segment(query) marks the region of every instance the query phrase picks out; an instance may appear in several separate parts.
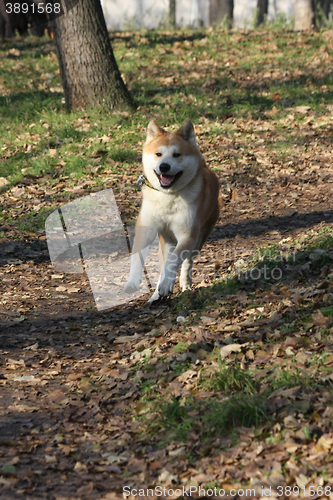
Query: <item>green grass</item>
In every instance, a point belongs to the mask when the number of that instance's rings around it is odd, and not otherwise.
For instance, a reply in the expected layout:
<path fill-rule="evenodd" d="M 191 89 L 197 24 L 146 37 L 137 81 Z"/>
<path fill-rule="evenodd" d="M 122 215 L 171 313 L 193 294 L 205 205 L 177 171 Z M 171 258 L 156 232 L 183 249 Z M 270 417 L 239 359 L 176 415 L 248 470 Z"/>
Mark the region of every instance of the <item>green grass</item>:
<path fill-rule="evenodd" d="M 221 280 L 217 279 L 215 283 L 210 288 L 198 288 L 191 291 L 186 291 L 174 299 L 173 305 L 173 309 L 175 313 L 185 309 L 200 311 L 207 309 L 215 301 L 217 297 L 230 294 L 236 294 L 242 287 L 242 283 L 232 275 L 227 277 L 227 279 Z"/>
<path fill-rule="evenodd" d="M 314 380 L 306 373 L 302 370 L 294 367 L 292 362 L 292 365 L 287 365 L 282 368 L 278 367 L 273 371 L 272 375 L 268 378 L 269 386 L 269 391 L 274 391 L 280 389 L 285 389 L 294 387 L 299 386 L 305 388 L 313 388 L 316 384 Z"/>
<path fill-rule="evenodd" d="M 176 376 L 180 375 L 185 372 L 191 368 L 191 362 L 190 360 L 187 360 L 178 362 L 172 364 L 172 369 Z"/>
<path fill-rule="evenodd" d="M 114 175 L 116 189 L 120 190 L 116 178 L 124 172 L 128 178 L 127 185 L 135 183 L 140 166 L 137 158 L 141 151 L 147 124 L 151 117 L 157 117 L 163 126 L 173 126 L 188 117 L 205 130 L 204 143 L 208 138 L 218 151 L 220 134 L 226 134 L 231 140 L 238 139 L 239 160 L 252 153 L 253 134 L 264 138 L 266 148 L 282 163 L 296 157 L 295 143 L 302 146 L 305 141 L 293 124 L 286 124 L 290 106 L 307 105 L 316 116 L 316 122 L 328 115 L 327 105 L 332 102 L 332 76 L 320 62 L 320 51 L 327 45 L 322 32 L 309 35 L 287 33 L 270 25 L 266 31 L 244 33 L 218 29 L 173 32 L 143 31 L 129 36 L 117 34 L 111 36 L 114 51 L 120 68 L 138 106 L 138 111 L 132 114 L 96 109 L 68 114 L 65 106 L 57 60 L 53 43 L 46 38 L 39 40 L 30 38 L 26 41 L 17 39 L 0 43 L 0 134 L 2 141 L 0 176 L 8 179 L 10 187 L 24 179 L 26 175 L 41 176 L 50 193 L 47 202 L 48 206 L 29 214 L 13 217 L 5 211 L 0 212 L 0 223 L 7 223 L 19 230 L 42 231 L 44 215 L 60 204 L 74 198 L 72 187 L 87 180 L 94 182 L 88 189 L 95 190 L 110 186 L 110 177 Z M 237 293 L 248 280 L 232 275 L 214 285 L 210 292 L 198 291 L 193 294 L 183 294 L 175 304 L 176 311 L 186 308 L 202 310 L 214 301 L 214 296 Z M 274 268 L 275 258 L 270 248 L 269 255 L 260 258 L 269 270 Z M 274 127 L 279 136 L 255 129 L 259 122 Z M 99 175 L 91 176 L 91 172 L 97 168 L 111 173 L 105 179 Z M 67 176 L 61 199 L 55 186 Z M 328 235 L 321 243 L 321 248 L 329 248 L 333 237 Z M 308 115 L 296 114 L 295 119 L 300 128 Z M 222 170 L 220 160 L 212 160 L 210 166 Z M 315 265 L 322 266 L 328 261 L 326 257 Z M 246 122 L 246 129 L 239 140 L 238 136 Z M 275 108 L 275 115 L 266 114 Z M 297 72 L 293 73 L 296 60 Z M 222 122 L 221 117 L 230 117 Z"/>
<path fill-rule="evenodd" d="M 197 434 L 200 440 L 204 440 L 223 435 L 229 435 L 241 427 L 258 428 L 273 418 L 272 410 L 268 403 L 270 398 L 277 390 L 285 390 L 296 387 L 305 394 L 309 391 L 318 390 L 322 387 L 328 387 L 326 383 L 311 377 L 302 370 L 294 366 L 294 362 L 284 366 L 273 365 L 271 373 L 257 381 L 254 374 L 247 370 L 241 370 L 238 362 L 227 366 L 220 361 L 218 370 L 208 377 L 204 375 L 201 377 L 200 388 L 211 391 L 211 398 L 199 399 L 193 396 L 182 399 L 173 395 L 169 401 L 160 401 L 158 397 L 149 399 L 149 414 L 153 413 L 154 417 L 148 421 L 146 431 L 150 436 L 155 436 L 163 444 L 173 441 L 185 441 L 191 432 Z"/>
<path fill-rule="evenodd" d="M 173 345 L 173 350 L 177 353 L 181 354 L 185 353 L 188 349 L 189 346 L 187 342 L 178 342 L 174 347 Z"/>
<path fill-rule="evenodd" d="M 219 368 L 209 377 L 203 377 L 200 385 L 207 390 L 218 391 L 227 395 L 240 391 L 246 394 L 254 394 L 258 385 L 253 374 L 247 370 L 242 370 L 238 362 L 235 362 L 234 366 L 227 366 L 225 362 L 219 356 L 218 361 Z"/>
<path fill-rule="evenodd" d="M 43 231 L 45 227 L 45 222 L 47 218 L 54 209 L 41 210 L 37 213 L 29 213 L 23 216 L 21 216 L 17 222 L 17 228 L 21 231 L 28 231 L 30 232 Z M 56 209 L 56 207 L 53 208 Z"/>
<path fill-rule="evenodd" d="M 148 379 L 143 382 L 140 387 L 140 390 L 142 394 L 141 400 L 144 401 L 150 401 L 151 399 L 156 400 L 157 396 L 158 398 L 158 394 L 156 391 L 156 381 L 150 380 Z"/>
<path fill-rule="evenodd" d="M 209 437 L 219 435 L 238 427 L 257 427 L 267 421 L 269 417 L 263 397 L 255 395 L 245 395 L 241 393 L 229 398 L 226 402 L 221 403 L 219 402 L 211 401 L 206 404 L 205 410 L 202 416 L 202 425 L 204 437 Z"/>
<path fill-rule="evenodd" d="M 174 441 L 185 441 L 190 432 L 195 432 L 200 440 L 204 440 L 223 435 L 228 435 L 236 428 L 240 426 L 249 427 L 257 427 L 269 419 L 268 413 L 263 398 L 256 395 L 239 394 L 229 398 L 222 402 L 215 399 L 204 400 L 200 401 L 193 398 L 188 398 L 183 402 L 173 395 L 170 401 L 158 403 L 156 407 L 156 418 L 148 424 L 148 432 L 152 435 L 160 434 L 162 443 Z"/>
<path fill-rule="evenodd" d="M 297 272 L 298 267 L 309 263 L 309 269 L 316 273 L 333 261 L 328 252 L 333 249 L 333 229 L 329 226 L 324 226 L 319 232 L 310 233 L 290 243 L 286 242 L 283 248 L 276 244 L 260 248 L 237 268 L 237 272 L 231 272 L 223 278 L 216 279 L 213 285 L 209 287 L 195 289 L 194 291 L 185 292 L 174 299 L 173 308 L 175 313 L 184 309 L 196 311 L 203 311 L 210 308 L 221 297 L 236 294 L 245 287 L 247 291 L 252 287 L 277 285 L 282 282 L 289 279 L 292 272 Z M 282 326 L 284 333 L 296 331 L 297 327 L 293 321 Z M 228 306 L 225 306 L 225 313 L 228 314 Z"/>
<path fill-rule="evenodd" d="M 266 110 L 277 107 L 278 114 L 275 118 L 264 117 L 267 122 L 288 116 L 291 98 L 294 106 L 307 105 L 322 116 L 327 112 L 327 104 L 333 100 L 329 90 L 333 77 L 322 65 L 319 73 L 308 71 L 310 62 L 316 58 L 320 48 L 325 46 L 325 38 L 319 33 L 310 36 L 289 33 L 269 26 L 269 31 L 250 32 L 246 34 L 221 29 L 172 32 L 143 31 L 130 37 L 120 34 L 112 37 L 113 48 L 121 70 L 138 105 L 138 112 L 130 115 L 98 110 L 68 114 L 65 108 L 58 66 L 53 43 L 46 39 L 38 40 L 31 38 L 26 42 L 18 39 L 0 45 L 1 68 L 0 79 L 2 89 L 0 100 L 0 134 L 6 147 L 4 160 L 1 164 L 0 176 L 8 177 L 10 181 L 16 181 L 23 177 L 20 169 L 28 167 L 35 173 L 45 170 L 47 163 L 52 171 L 55 167 L 55 158 L 49 158 L 49 144 L 58 140 L 63 143 L 58 148 L 56 158 L 65 161 L 64 175 L 75 172 L 82 178 L 88 175 L 81 165 L 91 163 L 89 156 L 95 149 L 101 149 L 101 136 L 111 133 L 110 141 L 105 148 L 109 157 L 118 163 L 133 163 L 140 151 L 148 118 L 141 110 L 149 109 L 149 114 L 158 115 L 165 126 L 179 123 L 188 116 L 199 125 L 208 119 L 212 132 L 222 130 L 215 124 L 226 112 L 235 119 L 262 119 Z M 297 131 L 283 128 L 284 139 L 270 144 L 282 158 L 291 154 L 285 147 Z M 229 134 L 234 135 L 237 129 L 227 124 Z M 292 75 L 296 60 L 298 71 L 297 76 Z M 301 115 L 297 118 L 301 123 L 306 118 Z M 75 156 L 82 156 L 82 161 L 76 160 Z M 254 83 L 247 84 L 248 76 Z M 306 46 L 306 51 L 299 49 Z M 31 153 L 26 151 L 31 146 Z"/>
<path fill-rule="evenodd" d="M 333 305 L 329 306 L 327 306 L 320 309 L 321 313 L 326 317 L 331 318 L 333 317 Z"/>

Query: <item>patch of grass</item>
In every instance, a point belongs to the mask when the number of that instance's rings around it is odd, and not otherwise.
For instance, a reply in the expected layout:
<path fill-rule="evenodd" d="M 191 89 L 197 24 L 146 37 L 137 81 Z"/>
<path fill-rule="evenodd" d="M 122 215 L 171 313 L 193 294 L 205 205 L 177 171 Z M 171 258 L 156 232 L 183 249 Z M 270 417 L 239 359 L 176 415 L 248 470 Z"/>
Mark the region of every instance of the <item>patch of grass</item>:
<path fill-rule="evenodd" d="M 178 342 L 174 347 L 173 345 L 173 350 L 177 353 L 181 354 L 185 353 L 188 349 L 189 346 L 187 342 Z"/>
<path fill-rule="evenodd" d="M 115 147 L 111 149 L 110 153 L 110 157 L 115 161 L 123 163 L 129 163 L 129 164 L 138 162 L 138 154 L 136 151 L 122 147 Z"/>
<path fill-rule="evenodd" d="M 271 21 L 267 21 L 263 24 L 262 29 L 267 29 L 275 31 L 277 30 L 281 32 L 286 31 L 292 30 L 293 28 L 294 21 L 292 17 L 291 16 L 288 20 L 284 13 L 278 13 L 274 20 Z"/>
<path fill-rule="evenodd" d="M 329 318 L 333 318 L 333 305 L 329 306 L 327 306 L 320 309 L 321 312 L 324 316 Z"/>
<path fill-rule="evenodd" d="M 330 262 L 331 260 L 327 253 L 333 246 L 333 232 L 331 227 L 323 227 L 314 238 L 312 235 L 303 237 L 295 242 L 288 248 L 282 249 L 279 244 L 274 244 L 258 249 L 256 253 L 245 262 L 242 270 L 244 276 L 240 275 L 242 281 L 251 279 L 254 269 L 256 272 L 255 276 L 260 278 L 269 280 L 277 278 L 282 279 L 285 274 L 285 270 L 286 266 L 296 266 L 311 261 L 313 267 L 322 267 Z"/>
<path fill-rule="evenodd" d="M 318 249 L 328 250 L 333 247 L 333 229 L 329 226 L 323 226 L 316 232 L 310 230 L 306 236 L 302 236 L 294 241 L 294 245 L 297 245 L 299 249 L 305 251 L 305 250 L 309 252 Z"/>
<path fill-rule="evenodd" d="M 155 435 L 163 443 L 173 441 L 185 441 L 190 433 L 198 435 L 199 440 L 209 439 L 223 435 L 229 435 L 241 427 L 257 428 L 270 420 L 272 410 L 268 404 L 269 398 L 277 390 L 298 387 L 306 391 L 328 385 L 323 381 L 317 381 L 302 370 L 296 367 L 294 362 L 289 366 L 282 367 L 275 365 L 271 374 L 260 378 L 260 382 L 256 381 L 254 375 L 247 370 L 241 370 L 238 361 L 232 366 L 226 367 L 225 363 L 220 361 L 218 370 L 208 378 L 203 377 L 200 386 L 207 390 L 212 391 L 215 395 L 206 399 L 198 399 L 194 396 L 183 399 L 173 396 L 168 402 L 150 399 L 153 406 L 149 409 L 155 414 L 155 418 L 148 423 L 148 429 L 151 435 Z M 221 401 L 221 393 L 226 396 Z M 316 360 L 317 366 L 320 361 Z"/>
<path fill-rule="evenodd" d="M 168 440 L 184 441 L 191 430 L 192 430 L 194 423 L 193 417 L 189 415 L 189 402 L 185 405 L 181 404 L 180 400 L 173 395 L 172 396 L 171 401 L 158 404 L 156 419 L 149 425 L 150 429 L 153 433 L 162 432 L 160 431 L 167 432 Z"/>
<path fill-rule="evenodd" d="M 308 363 L 310 367 L 311 366 L 314 366 L 318 368 L 322 368 L 326 366 L 327 359 L 329 358 L 330 354 L 326 352 L 324 352 L 320 354 L 314 354 L 316 355 L 312 356 Z M 331 370 L 329 366 L 327 370 Z"/>
<path fill-rule="evenodd" d="M 269 384 L 268 388 L 266 392 L 272 392 L 279 389 L 285 389 L 294 387 L 299 386 L 305 388 L 314 388 L 315 382 L 307 373 L 300 369 L 295 367 L 293 362 L 291 366 L 286 365 L 284 368 L 276 367 L 273 372 L 271 376 L 266 380 Z"/>
<path fill-rule="evenodd" d="M 327 227 L 322 229 L 322 234 L 319 234 L 317 238 L 312 242 L 308 249 L 308 251 L 312 251 L 317 249 L 328 250 L 333 248 L 333 232 L 332 228 Z"/>
<path fill-rule="evenodd" d="M 289 322 L 287 317 L 285 318 L 284 319 L 284 323 L 282 323 L 280 327 L 280 331 L 282 335 L 288 335 L 298 330 L 297 329 L 296 321 L 291 321 Z"/>
<path fill-rule="evenodd" d="M 257 427 L 269 419 L 269 415 L 264 400 L 261 396 L 241 393 L 227 398 L 223 402 L 212 399 L 202 401 L 189 398 L 182 402 L 173 395 L 171 401 L 160 403 L 156 405 L 156 418 L 149 425 L 149 430 L 154 434 L 162 434 L 162 442 L 177 441 L 185 441 L 190 432 L 194 432 L 198 435 L 199 439 L 207 439 L 218 436 L 228 434 L 239 426 L 250 427 Z"/>
<path fill-rule="evenodd" d="M 191 362 L 190 360 L 186 360 L 184 361 L 176 362 L 171 365 L 172 369 L 177 376 L 181 375 L 183 373 L 189 369 L 191 368 Z"/>
<path fill-rule="evenodd" d="M 272 245 L 258 249 L 255 254 L 242 264 L 241 268 L 222 279 L 217 279 L 212 286 L 196 289 L 192 291 L 186 291 L 173 300 L 174 314 L 184 309 L 200 312 L 207 309 L 222 296 L 235 295 L 246 285 L 248 291 L 249 282 L 257 286 L 271 283 L 276 284 L 288 278 L 290 269 L 307 264 L 314 272 L 331 263 L 331 258 L 328 253 L 333 247 L 333 233 L 331 227 L 323 227 L 317 236 L 309 235 L 295 242 L 288 248 L 283 249 L 277 244 Z M 293 322 L 288 324 L 282 325 L 283 333 L 291 333 L 297 329 L 297 325 Z"/>
<path fill-rule="evenodd" d="M 142 394 L 141 400 L 145 401 L 149 401 L 153 399 L 155 400 L 158 399 L 158 394 L 156 391 L 156 382 L 157 381 L 148 379 L 141 383 L 140 390 Z"/>
<path fill-rule="evenodd" d="M 35 232 L 38 231 L 44 231 L 45 225 L 45 221 L 52 211 L 56 209 L 56 206 L 52 209 L 46 208 L 41 209 L 39 212 L 29 213 L 23 215 L 15 219 L 17 229 L 21 231 Z M 9 218 L 7 222 L 11 222 Z"/>
<path fill-rule="evenodd" d="M 242 370 L 240 367 L 239 362 L 235 362 L 234 366 L 226 365 L 226 362 L 221 360 L 220 356 L 218 360 L 219 368 L 209 377 L 203 377 L 201 384 L 204 388 L 208 390 L 221 392 L 226 395 L 241 391 L 246 394 L 253 394 L 256 392 L 258 385 L 252 373 L 248 370 Z"/>
<path fill-rule="evenodd" d="M 224 280 L 218 278 L 211 287 L 198 288 L 192 291 L 186 291 L 174 299 L 173 306 L 174 313 L 184 310 L 194 310 L 198 312 L 207 309 L 216 299 L 218 297 L 225 295 L 232 295 L 237 293 L 243 286 L 236 277 L 230 276 L 231 277 Z"/>
<path fill-rule="evenodd" d="M 265 404 L 264 400 L 261 396 L 244 394 L 240 393 L 221 403 L 213 400 L 206 403 L 204 412 L 201 419 L 202 425 L 202 432 L 205 437 L 210 437 L 222 434 L 240 426 L 247 427 L 257 427 L 269 419 L 269 414 Z"/>

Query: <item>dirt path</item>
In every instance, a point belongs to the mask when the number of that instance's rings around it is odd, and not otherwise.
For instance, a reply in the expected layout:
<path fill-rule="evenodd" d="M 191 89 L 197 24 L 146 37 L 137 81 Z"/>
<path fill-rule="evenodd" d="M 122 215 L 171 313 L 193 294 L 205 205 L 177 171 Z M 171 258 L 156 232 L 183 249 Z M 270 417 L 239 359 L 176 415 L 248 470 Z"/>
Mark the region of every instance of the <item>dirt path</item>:
<path fill-rule="evenodd" d="M 254 282 L 234 294 L 213 296 L 208 311 L 197 314 L 190 299 L 185 311 L 175 311 L 171 300 L 150 311 L 146 306 L 146 297 L 103 313 L 97 313 L 87 278 L 83 275 L 56 274 L 49 261 L 44 235 L 17 231 L 14 225 L 6 228 L 9 236 L 0 241 L 1 254 L 2 308 L 0 316 L 1 344 L 1 391 L 0 446 L 1 458 L 0 495 L 2 499 L 102 499 L 122 498 L 122 488 L 127 485 L 140 488 L 161 484 L 167 487 L 218 484 L 227 490 L 251 484 L 260 498 L 260 488 L 290 484 L 309 485 L 305 479 L 317 476 L 313 483 L 316 488 L 327 485 L 322 478 L 330 475 L 333 436 L 329 429 L 328 396 L 325 392 L 303 399 L 294 392 L 278 396 L 282 413 L 275 422 L 273 433 L 284 429 L 284 442 L 265 439 L 265 428 L 261 434 L 240 428 L 237 441 L 228 435 L 200 442 L 192 434 L 185 443 L 167 439 L 161 447 L 162 434 L 148 437 L 142 417 L 148 409 L 142 398 L 142 385 L 158 381 L 161 398 L 184 396 L 196 386 L 191 382 L 200 368 L 211 363 L 205 355 L 231 339 L 248 348 L 242 360 L 253 364 L 268 363 L 285 353 L 290 336 L 282 335 L 280 345 L 272 351 L 269 336 L 275 331 L 282 331 L 282 316 L 289 306 L 289 322 L 296 321 L 298 303 L 293 290 L 302 278 L 284 274 L 280 280 L 266 287 Z M 303 133 L 308 142 L 296 161 L 287 165 L 274 159 L 274 152 L 268 153 L 262 143 L 254 144 L 252 155 L 238 158 L 241 144 L 222 137 L 213 147 L 203 134 L 200 140 L 212 165 L 218 167 L 223 203 L 220 220 L 198 261 L 194 276 L 195 287 L 211 285 L 215 277 L 235 271 L 237 262 L 257 253 L 259 248 L 285 241 L 293 242 L 299 236 L 319 234 L 322 227 L 333 227 L 332 194 L 332 174 L 328 141 L 310 126 Z M 19 184 L 4 195 L 7 210 L 21 204 L 25 210 L 33 209 L 33 199 L 28 196 L 32 189 L 41 194 L 47 189 L 41 179 Z M 319 337 L 319 325 L 328 327 L 328 320 L 319 318 L 312 328 L 312 343 L 295 349 L 305 360 L 331 345 L 331 336 L 325 340 Z M 181 342 L 197 344 L 206 354 L 190 354 L 183 359 L 193 366 L 182 375 L 173 368 L 181 361 L 173 348 Z M 306 277 L 313 282 L 303 286 L 304 301 L 312 299 L 305 286 L 316 288 L 332 273 L 332 265 Z M 127 212 L 129 204 L 139 206 L 141 194 L 134 186 L 128 190 L 127 200 L 117 194 L 125 218 L 134 214 Z M 265 321 L 248 330 L 244 320 L 257 302 Z M 298 414 L 311 412 L 308 437 L 300 434 L 306 424 Z M 289 411 L 298 400 L 304 405 L 297 415 Z M 330 294 L 324 283 L 325 294 L 319 294 L 320 301 Z M 183 314 L 185 322 L 176 320 Z M 208 397 L 203 390 L 200 398 Z"/>

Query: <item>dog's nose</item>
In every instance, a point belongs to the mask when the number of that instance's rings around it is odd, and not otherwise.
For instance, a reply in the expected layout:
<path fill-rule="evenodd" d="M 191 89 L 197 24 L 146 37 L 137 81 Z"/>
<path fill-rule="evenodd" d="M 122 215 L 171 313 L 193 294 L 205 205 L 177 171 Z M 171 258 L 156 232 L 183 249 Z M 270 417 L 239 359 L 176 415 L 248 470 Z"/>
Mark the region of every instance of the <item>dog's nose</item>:
<path fill-rule="evenodd" d="M 160 172 L 163 173 L 167 173 L 170 169 L 171 168 L 169 164 L 165 163 L 162 163 L 159 167 Z"/>

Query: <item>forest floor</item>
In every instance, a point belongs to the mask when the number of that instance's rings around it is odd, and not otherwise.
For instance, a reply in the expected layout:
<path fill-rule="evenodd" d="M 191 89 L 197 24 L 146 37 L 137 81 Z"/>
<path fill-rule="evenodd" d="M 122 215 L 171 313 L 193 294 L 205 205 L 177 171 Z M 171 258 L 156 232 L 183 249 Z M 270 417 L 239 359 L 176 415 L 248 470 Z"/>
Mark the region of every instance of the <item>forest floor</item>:
<path fill-rule="evenodd" d="M 333 33 L 231 32 L 205 30 L 180 35 L 166 32 L 117 34 L 112 42 L 126 81 L 141 106 L 136 114 L 101 115 L 99 111 L 69 115 L 64 110 L 53 45 L 47 40 L 2 42 L 0 56 L 5 64 L 0 75 L 2 116 L 0 256 L 1 301 L 0 318 L 1 351 L 0 478 L 0 499 L 44 499 L 48 500 L 146 498 L 333 498 L 333 346 L 332 73 Z M 58 272 L 51 266 L 43 221 L 52 211 L 77 198 L 105 188 L 113 190 L 124 223 L 134 224 L 142 196 L 135 182 L 141 168 L 138 159 L 150 117 L 171 128 L 188 116 L 194 121 L 200 148 L 221 183 L 221 215 L 217 224 L 195 265 L 193 291 L 182 294 L 176 288 L 174 296 L 149 309 L 146 295 L 106 311 L 97 311 L 87 275 Z M 10 75 L 14 66 L 18 75 L 15 83 Z"/>

